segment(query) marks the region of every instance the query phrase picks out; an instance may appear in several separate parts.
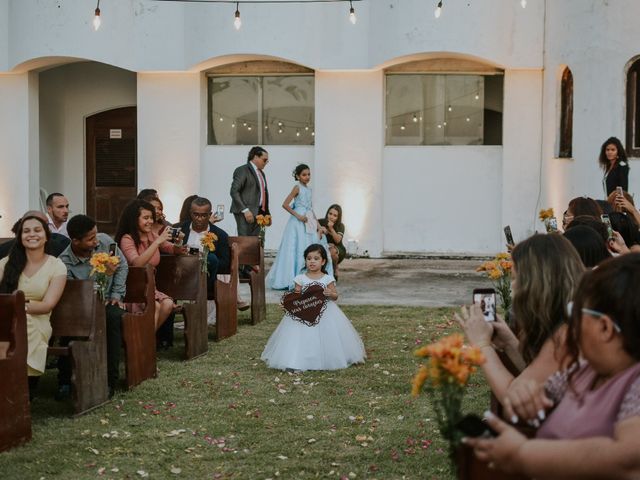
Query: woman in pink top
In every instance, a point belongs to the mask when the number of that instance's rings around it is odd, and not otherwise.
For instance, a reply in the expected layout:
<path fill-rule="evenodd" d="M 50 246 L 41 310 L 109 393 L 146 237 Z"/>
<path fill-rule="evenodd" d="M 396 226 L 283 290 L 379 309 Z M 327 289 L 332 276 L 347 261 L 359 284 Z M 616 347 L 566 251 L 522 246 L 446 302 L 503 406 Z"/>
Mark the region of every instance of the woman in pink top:
<path fill-rule="evenodd" d="M 465 439 L 466 443 L 473 446 L 478 457 L 503 470 L 537 478 L 563 478 L 640 479 L 640 254 L 627 254 L 601 263 L 598 268 L 585 274 L 577 292 L 567 333 L 566 347 L 571 363 L 568 371 L 555 374 L 548 380 L 545 390 L 532 385 L 532 394 L 552 401 L 555 406 L 537 433 L 536 438 L 529 440 L 512 427 L 491 415 L 487 422 L 500 434 L 496 439 Z"/>
<path fill-rule="evenodd" d="M 172 254 L 178 254 L 183 252 L 182 248 L 174 245 L 168 241 L 171 237 L 170 230 L 166 229 L 158 234 L 152 230 L 155 223 L 155 209 L 151 204 L 143 200 L 135 199 L 125 207 L 119 220 L 117 233 L 115 238 L 127 260 L 129 265 L 139 267 L 149 264 L 155 267 L 160 263 L 160 252 Z M 156 330 L 160 327 L 172 312 L 174 308 L 174 301 L 165 294 L 156 289 L 155 294 L 156 302 L 155 321 Z M 135 305 L 131 308 L 135 310 L 140 307 Z"/>

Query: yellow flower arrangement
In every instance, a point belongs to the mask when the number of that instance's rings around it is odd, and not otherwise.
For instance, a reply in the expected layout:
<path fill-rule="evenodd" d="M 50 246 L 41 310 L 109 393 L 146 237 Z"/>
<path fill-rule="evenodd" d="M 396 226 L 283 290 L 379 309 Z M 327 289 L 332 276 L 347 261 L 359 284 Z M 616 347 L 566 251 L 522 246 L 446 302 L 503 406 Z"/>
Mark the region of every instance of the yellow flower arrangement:
<path fill-rule="evenodd" d="M 511 304 L 511 274 L 513 267 L 513 263 L 510 254 L 505 252 L 501 252 L 496 255 L 494 259 L 483 263 L 475 270 L 479 272 L 485 272 L 488 278 L 493 282 L 500 299 L 502 307 L 505 313 L 509 311 Z"/>
<path fill-rule="evenodd" d="M 262 246 L 264 246 L 265 236 L 267 227 L 271 226 L 272 222 L 271 215 L 264 215 L 260 214 L 256 216 L 256 224 L 260 227 L 259 236 L 260 241 Z"/>
<path fill-rule="evenodd" d="M 485 362 L 485 358 L 480 349 L 464 345 L 462 334 L 454 334 L 443 338 L 432 344 L 422 347 L 414 352 L 416 356 L 427 359 L 427 365 L 422 364 L 413 378 L 412 385 L 412 395 L 416 398 L 424 389 L 432 402 L 439 428 L 444 438 L 449 442 L 451 456 L 460 439 L 460 435 L 455 426 L 462 417 L 461 405 L 465 389 L 471 374 L 475 372 L 479 366 Z"/>
<path fill-rule="evenodd" d="M 540 220 L 544 222 L 546 220 L 555 216 L 553 208 L 548 208 L 550 209 L 544 209 L 540 210 L 539 215 Z"/>
<path fill-rule="evenodd" d="M 92 267 L 90 274 L 94 279 L 100 297 L 104 302 L 106 299 L 107 289 L 109 282 L 109 278 L 120 262 L 120 258 L 117 256 L 113 256 L 105 252 L 99 252 L 92 255 L 89 262 Z"/>
<path fill-rule="evenodd" d="M 217 235 L 212 232 L 207 232 L 201 237 L 200 242 L 203 248 L 201 261 L 202 263 L 202 271 L 206 274 L 208 274 L 208 266 L 207 261 L 209 252 L 214 252 L 216 249 L 215 243 L 218 239 Z"/>

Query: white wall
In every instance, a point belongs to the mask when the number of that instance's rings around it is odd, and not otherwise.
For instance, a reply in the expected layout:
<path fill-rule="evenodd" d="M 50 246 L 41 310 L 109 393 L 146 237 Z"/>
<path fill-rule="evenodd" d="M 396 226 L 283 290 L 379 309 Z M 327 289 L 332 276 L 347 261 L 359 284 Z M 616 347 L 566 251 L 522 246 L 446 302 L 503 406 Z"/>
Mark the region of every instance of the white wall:
<path fill-rule="evenodd" d="M 502 170 L 502 146 L 456 146 L 450 147 L 435 146 L 431 147 L 385 147 L 383 162 L 383 206 L 384 252 L 461 253 L 490 253 L 500 249 L 501 237 L 500 211 Z"/>
<path fill-rule="evenodd" d="M 360 251 L 367 250 L 373 256 L 379 256 L 383 249 L 382 227 L 384 226 L 382 204 L 383 200 L 382 153 L 384 138 L 383 115 L 383 71 L 366 72 L 316 72 L 316 79 L 316 188 L 314 198 L 317 215 L 323 216 L 328 206 L 336 202 L 343 207 L 343 222 L 346 228 L 345 239 L 358 239 Z"/>
<path fill-rule="evenodd" d="M 2 165 L 2 174 L 0 180 L 0 237 L 12 236 L 10 229 L 14 222 L 28 209 L 36 207 L 29 188 L 31 175 L 38 176 L 37 171 L 33 173 L 32 166 L 37 163 L 37 154 L 30 145 L 30 128 L 33 124 L 33 116 L 38 114 L 33 111 L 34 101 L 31 97 L 33 77 L 28 74 L 18 75 L 0 75 L 0 165 Z"/>
<path fill-rule="evenodd" d="M 202 145 L 201 122 L 201 109 L 207 106 L 201 104 L 201 75 L 196 73 L 166 74 L 157 74 L 147 73 L 138 75 L 138 188 L 156 188 L 164 204 L 167 217 L 176 222 L 184 198 L 199 191 L 201 183 L 201 151 Z"/>
<path fill-rule="evenodd" d="M 68 197 L 73 214 L 85 212 L 85 121 L 86 117 L 105 110 L 136 104 L 136 76 L 131 72 L 110 66 L 92 62 L 82 62 L 57 67 L 40 73 L 39 77 L 40 119 L 40 169 L 41 185 L 49 193 L 56 191 L 64 193 Z"/>
<path fill-rule="evenodd" d="M 543 159 L 545 168 L 543 191 L 543 205 L 553 206 L 559 216 L 566 207 L 569 200 L 577 196 L 586 195 L 596 198 L 603 198 L 602 173 L 598 165 L 598 157 L 601 145 L 609 136 L 617 136 L 625 145 L 626 89 L 626 64 L 634 57 L 640 55 L 640 31 L 637 27 L 640 3 L 635 0 L 564 0 L 547 2 L 546 26 L 547 36 L 545 48 Z M 556 149 L 558 135 L 559 77 L 560 68 L 566 65 L 572 70 L 574 81 L 573 159 L 558 159 Z M 629 189 L 630 193 L 640 194 L 640 159 L 630 159 Z"/>

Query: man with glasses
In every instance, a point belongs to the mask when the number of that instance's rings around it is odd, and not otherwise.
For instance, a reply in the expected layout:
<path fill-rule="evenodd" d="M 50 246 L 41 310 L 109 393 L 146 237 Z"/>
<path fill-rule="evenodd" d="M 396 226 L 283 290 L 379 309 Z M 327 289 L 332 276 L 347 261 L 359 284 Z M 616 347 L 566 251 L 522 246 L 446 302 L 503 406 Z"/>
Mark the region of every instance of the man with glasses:
<path fill-rule="evenodd" d="M 208 253 L 207 260 L 208 271 L 207 284 L 208 298 L 213 300 L 214 287 L 217 274 L 230 274 L 230 251 L 227 233 L 209 221 L 212 213 L 212 204 L 207 198 L 197 197 L 192 201 L 190 209 L 190 220 L 179 225 L 182 231 L 185 235 L 184 242 L 189 249 L 196 248 L 201 252 L 203 249 L 201 242 L 202 237 L 208 232 L 212 232 L 219 238 L 215 242 L 215 251 Z"/>

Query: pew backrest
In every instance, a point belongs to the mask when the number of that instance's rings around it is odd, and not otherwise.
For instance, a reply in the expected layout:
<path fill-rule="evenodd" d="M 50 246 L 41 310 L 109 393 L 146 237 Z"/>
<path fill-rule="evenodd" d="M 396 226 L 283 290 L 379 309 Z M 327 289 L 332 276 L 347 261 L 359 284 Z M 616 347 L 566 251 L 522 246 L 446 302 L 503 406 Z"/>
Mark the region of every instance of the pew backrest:
<path fill-rule="evenodd" d="M 156 288 L 167 295 L 176 300 L 194 301 L 198 300 L 198 294 L 200 286 L 200 275 L 202 267 L 201 261 L 199 257 L 194 255 L 163 255 L 159 264 L 156 270 Z"/>
<path fill-rule="evenodd" d="M 96 305 L 98 297 L 94 293 L 94 282 L 91 278 L 84 280 L 67 280 L 62 296 L 53 311 L 50 319 L 53 331 L 53 336 L 70 337 L 81 337 L 92 338 L 95 328 L 95 319 Z"/>

